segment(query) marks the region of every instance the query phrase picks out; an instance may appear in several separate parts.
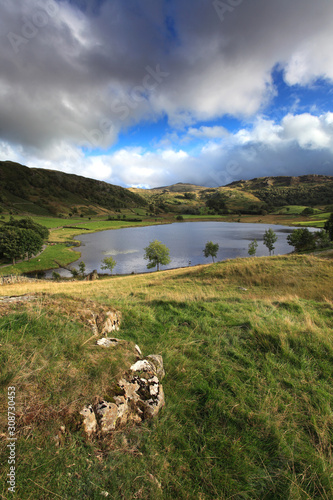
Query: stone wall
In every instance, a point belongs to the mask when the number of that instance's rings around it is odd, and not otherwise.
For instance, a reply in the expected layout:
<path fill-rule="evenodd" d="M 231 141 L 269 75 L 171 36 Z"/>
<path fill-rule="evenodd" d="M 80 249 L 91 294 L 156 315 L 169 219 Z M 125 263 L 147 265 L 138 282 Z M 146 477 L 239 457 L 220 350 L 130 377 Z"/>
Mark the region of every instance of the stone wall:
<path fill-rule="evenodd" d="M 14 275 L 11 275 L 7 276 L 0 276 L 0 285 L 4 285 L 17 283 L 34 282 L 38 282 L 39 280 L 34 278 L 30 278 L 23 276 Z"/>

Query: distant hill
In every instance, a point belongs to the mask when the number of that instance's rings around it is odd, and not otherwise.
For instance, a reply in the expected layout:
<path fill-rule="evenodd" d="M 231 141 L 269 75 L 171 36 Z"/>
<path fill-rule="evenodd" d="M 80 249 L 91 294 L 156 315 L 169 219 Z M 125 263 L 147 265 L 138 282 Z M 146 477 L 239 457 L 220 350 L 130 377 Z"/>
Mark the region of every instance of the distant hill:
<path fill-rule="evenodd" d="M 167 213 L 182 214 L 224 214 L 231 213 L 260 214 L 285 205 L 324 206 L 333 204 L 333 176 L 317 175 L 266 177 L 235 181 L 228 185 L 215 188 L 206 187 L 188 183 L 181 183 L 149 189 L 131 188 L 127 189 L 104 182 L 58 171 L 32 168 L 4 160 L 0 165 L 0 211 L 41 215 L 61 215 L 78 214 L 84 216 L 102 214 L 121 209 L 134 210 L 134 208 L 143 208 L 151 214 Z"/>
<path fill-rule="evenodd" d="M 295 177 L 289 176 L 269 177 L 255 178 L 251 180 L 242 180 L 231 183 L 227 187 L 251 193 L 269 206 L 298 205 L 321 205 L 333 203 L 333 176 L 319 175 L 313 174 Z"/>
<path fill-rule="evenodd" d="M 118 186 L 72 174 L 52 170 L 29 168 L 20 164 L 3 160 L 0 164 L 0 206 L 3 210 L 40 215 L 57 215 L 62 214 L 67 215 L 71 212 L 82 214 L 86 216 L 123 208 L 145 207 L 146 202 L 140 195 Z"/>
<path fill-rule="evenodd" d="M 197 213 L 201 209 L 208 206 L 212 210 L 221 213 L 225 212 L 260 213 L 276 207 L 287 205 L 333 205 L 333 176 L 326 176 L 313 174 L 296 177 L 286 176 L 255 178 L 251 180 L 242 180 L 233 182 L 228 185 L 215 188 L 210 188 L 193 184 L 179 183 L 172 185 L 145 190 L 132 188 L 131 191 L 145 197 L 151 206 L 158 210 L 177 211 L 185 213 Z"/>

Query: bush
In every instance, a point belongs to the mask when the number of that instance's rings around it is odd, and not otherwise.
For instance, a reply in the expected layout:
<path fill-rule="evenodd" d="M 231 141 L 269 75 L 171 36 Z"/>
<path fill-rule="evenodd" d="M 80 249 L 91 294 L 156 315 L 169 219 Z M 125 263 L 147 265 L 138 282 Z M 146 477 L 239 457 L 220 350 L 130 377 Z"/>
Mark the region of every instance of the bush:
<path fill-rule="evenodd" d="M 300 228 L 302 229 L 297 229 L 287 236 L 287 241 L 289 245 L 294 246 L 296 252 L 308 250 L 313 250 L 315 247 L 315 235 L 306 228 Z"/>
<path fill-rule="evenodd" d="M 314 209 L 310 207 L 306 207 L 301 213 L 301 215 L 308 216 L 313 215 L 315 213 Z"/>

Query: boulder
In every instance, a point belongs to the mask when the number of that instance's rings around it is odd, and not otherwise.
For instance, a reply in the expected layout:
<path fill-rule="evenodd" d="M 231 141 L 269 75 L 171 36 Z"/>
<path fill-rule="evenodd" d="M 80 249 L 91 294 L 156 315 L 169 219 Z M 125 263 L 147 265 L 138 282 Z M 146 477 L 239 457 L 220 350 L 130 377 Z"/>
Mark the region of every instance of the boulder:
<path fill-rule="evenodd" d="M 128 421 L 138 424 L 147 419 L 154 418 L 165 404 L 164 392 L 157 373 L 164 376 L 163 361 L 161 356 L 157 355 L 151 355 L 144 359 L 138 360 L 118 381 L 114 391 L 115 395 L 112 397 L 112 401 L 96 398 L 97 403 L 94 406 L 90 405 L 86 406 L 80 413 L 84 416 L 83 427 L 89 437 L 95 433 L 105 434 L 125 425 Z M 103 342 L 98 341 L 98 345 L 103 345 L 107 341 L 118 341 L 118 339 L 99 339 Z M 93 412 L 95 418 L 91 417 Z"/>

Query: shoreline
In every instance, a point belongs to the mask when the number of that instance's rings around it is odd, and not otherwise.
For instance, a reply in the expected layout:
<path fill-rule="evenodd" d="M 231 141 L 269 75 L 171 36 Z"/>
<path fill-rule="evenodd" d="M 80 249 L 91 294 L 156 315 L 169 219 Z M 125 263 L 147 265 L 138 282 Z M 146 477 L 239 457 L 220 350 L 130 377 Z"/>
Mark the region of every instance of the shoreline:
<path fill-rule="evenodd" d="M 21 271 L 17 268 L 15 272 L 8 274 L 29 275 L 43 273 L 50 271 L 56 271 L 62 269 L 69 271 L 68 266 L 78 261 L 81 257 L 81 252 L 73 249 L 81 246 L 81 241 L 74 238 L 86 234 L 94 234 L 100 232 L 139 227 L 148 227 L 153 226 L 177 224 L 197 222 L 237 223 L 242 224 L 266 224 L 280 226 L 286 226 L 298 228 L 300 227 L 309 227 L 315 229 L 321 229 L 310 225 L 305 226 L 304 221 L 300 221 L 292 223 L 289 216 L 288 220 L 270 221 L 276 216 L 262 216 L 264 219 L 269 218 L 269 222 L 262 219 L 257 219 L 257 217 L 244 215 L 245 220 L 230 220 L 226 220 L 222 217 L 216 218 L 203 217 L 201 218 L 193 216 L 191 219 L 185 219 L 181 221 L 160 219 L 161 220 L 148 223 L 130 224 L 125 226 L 93 229 L 89 228 L 84 228 L 86 232 L 69 235 L 71 241 L 67 240 L 67 244 L 65 241 L 55 241 L 49 240 L 48 244 L 44 250 L 30 261 L 31 263 L 36 258 L 44 253 L 51 245 L 65 245 L 67 250 L 71 252 L 77 252 L 78 257 L 63 265 L 54 260 L 58 267 L 48 267 L 38 268 L 27 271 Z M 52 234 L 52 230 L 55 231 L 66 229 L 66 226 L 58 226 L 50 230 L 50 238 Z M 11 268 L 12 264 L 4 265 L 0 265 L 0 269 Z M 178 269 L 190 267 L 194 267 L 197 265 L 206 265 L 204 264 L 198 264 L 194 265 L 171 269 Z M 77 229 L 81 231 L 83 228 L 72 226 L 67 229 Z M 126 273 L 118 276 L 129 276 L 132 273 Z M 22 263 L 28 263 L 28 261 L 21 261 L 15 265 Z M 247 220 L 250 218 L 256 218 L 257 220 Z M 135 273 L 135 275 L 148 273 L 143 273 Z M 72 246 L 66 246 L 69 242 Z M 2 277 L 6 275 L 1 273 Z M 126 222 L 126 220 L 118 222 Z M 108 275 L 111 276 L 116 276 L 118 275 Z M 109 221 L 111 223 L 116 221 Z M 109 222 L 107 221 L 100 221 L 103 222 Z M 276 217 L 282 217 L 277 215 Z"/>

